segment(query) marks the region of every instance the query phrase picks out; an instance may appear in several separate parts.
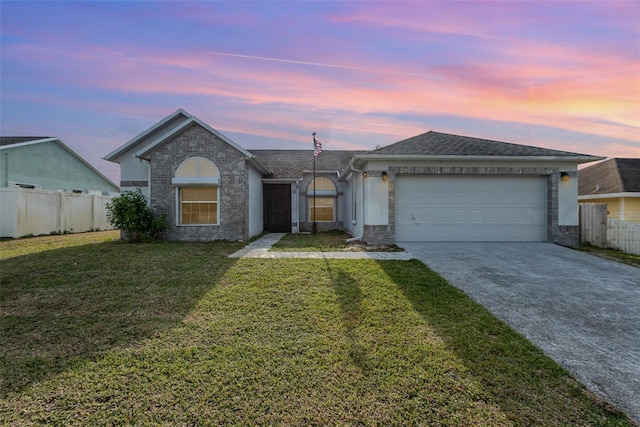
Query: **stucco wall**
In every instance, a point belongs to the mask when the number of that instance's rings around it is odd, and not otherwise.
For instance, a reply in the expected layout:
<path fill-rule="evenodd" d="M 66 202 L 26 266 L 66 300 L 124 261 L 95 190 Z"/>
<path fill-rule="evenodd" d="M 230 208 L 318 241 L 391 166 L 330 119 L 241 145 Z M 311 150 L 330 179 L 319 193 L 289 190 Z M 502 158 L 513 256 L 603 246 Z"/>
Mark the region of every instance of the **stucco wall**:
<path fill-rule="evenodd" d="M 198 240 L 243 240 L 249 237 L 248 197 L 249 175 L 244 155 L 236 149 L 200 126 L 193 124 L 151 151 L 151 207 L 157 214 L 166 214 L 171 228 L 162 234 L 162 238 L 193 241 Z M 220 171 L 219 204 L 219 225 L 179 225 L 177 219 L 177 196 L 176 189 L 171 182 L 177 168 L 186 159 L 195 156 L 202 156 L 214 162 Z"/>
<path fill-rule="evenodd" d="M 132 191 L 139 188 L 148 200 L 150 195 L 149 180 L 149 172 L 150 170 L 147 164 L 135 156 L 133 152 L 124 155 L 120 162 L 121 177 L 120 186 L 122 191 Z"/>
<path fill-rule="evenodd" d="M 558 184 L 558 226 L 579 226 L 578 209 L 578 185 L 577 172 L 572 172 L 568 174 L 570 180 L 566 181 L 560 180 Z"/>
<path fill-rule="evenodd" d="M 389 225 L 389 190 L 388 181 L 384 181 L 379 173 L 371 171 L 364 181 L 366 195 L 364 221 L 368 225 Z"/>
<path fill-rule="evenodd" d="M 344 188 L 344 192 L 343 196 L 344 200 L 343 211 L 344 220 L 343 227 L 344 231 L 354 236 L 354 227 L 356 226 L 356 222 L 354 222 L 353 213 L 353 208 L 352 204 L 353 202 L 354 186 L 352 182 L 353 176 L 347 183 Z"/>
<path fill-rule="evenodd" d="M 248 195 L 248 203 L 249 226 L 248 237 L 252 237 L 262 233 L 264 224 L 263 217 L 263 202 L 262 175 L 254 168 L 250 166 L 248 168 L 248 182 L 249 186 Z"/>
<path fill-rule="evenodd" d="M 117 193 L 119 189 L 106 180 L 58 143 L 53 141 L 10 148 L 5 148 L 0 151 L 0 187 L 6 187 L 8 182 L 39 185 L 44 190 L 64 190 L 68 191 L 77 190 L 88 192 L 107 192 L 111 194 Z"/>

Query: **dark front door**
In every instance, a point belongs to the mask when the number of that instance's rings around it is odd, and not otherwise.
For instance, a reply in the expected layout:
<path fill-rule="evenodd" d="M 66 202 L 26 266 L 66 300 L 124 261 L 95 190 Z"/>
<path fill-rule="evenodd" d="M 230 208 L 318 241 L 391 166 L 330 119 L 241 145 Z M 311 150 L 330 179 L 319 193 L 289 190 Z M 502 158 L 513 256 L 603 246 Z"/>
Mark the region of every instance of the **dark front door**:
<path fill-rule="evenodd" d="M 263 188 L 264 202 L 264 229 L 268 232 L 291 232 L 291 184 L 265 184 Z"/>

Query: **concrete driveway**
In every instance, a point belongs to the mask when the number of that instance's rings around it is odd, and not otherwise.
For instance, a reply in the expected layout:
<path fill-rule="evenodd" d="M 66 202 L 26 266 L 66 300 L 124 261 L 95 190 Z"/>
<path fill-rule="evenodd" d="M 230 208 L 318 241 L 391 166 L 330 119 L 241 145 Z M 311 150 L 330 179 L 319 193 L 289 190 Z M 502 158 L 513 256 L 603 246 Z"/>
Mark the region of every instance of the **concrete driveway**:
<path fill-rule="evenodd" d="M 640 269 L 600 258 L 549 243 L 413 243 L 398 244 L 521 333 L 572 374 L 597 395 L 614 404 L 633 418 L 636 422 L 640 422 Z"/>

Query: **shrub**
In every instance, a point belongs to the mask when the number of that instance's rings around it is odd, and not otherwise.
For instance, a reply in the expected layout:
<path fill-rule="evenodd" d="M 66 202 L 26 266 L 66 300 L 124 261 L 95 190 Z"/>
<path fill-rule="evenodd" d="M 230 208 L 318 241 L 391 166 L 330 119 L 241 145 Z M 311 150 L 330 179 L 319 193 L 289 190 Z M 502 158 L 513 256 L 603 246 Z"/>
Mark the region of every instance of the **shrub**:
<path fill-rule="evenodd" d="M 106 204 L 107 212 L 107 218 L 112 226 L 123 231 L 127 240 L 136 243 L 154 239 L 158 233 L 168 228 L 165 214 L 157 217 L 148 205 L 146 199 L 139 188 L 135 191 L 125 191 L 112 199 Z"/>

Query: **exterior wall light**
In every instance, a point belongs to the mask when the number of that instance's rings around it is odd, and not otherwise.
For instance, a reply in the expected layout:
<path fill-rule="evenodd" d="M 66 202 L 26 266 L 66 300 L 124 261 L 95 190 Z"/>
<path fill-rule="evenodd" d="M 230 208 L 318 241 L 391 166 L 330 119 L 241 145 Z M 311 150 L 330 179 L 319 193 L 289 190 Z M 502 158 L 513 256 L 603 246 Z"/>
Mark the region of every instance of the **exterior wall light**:
<path fill-rule="evenodd" d="M 566 182 L 570 181 L 571 178 L 568 172 L 561 172 L 560 177 L 561 175 L 561 181 Z"/>
<path fill-rule="evenodd" d="M 387 172 L 385 171 L 383 171 L 381 175 L 383 181 L 388 181 L 389 177 Z"/>

